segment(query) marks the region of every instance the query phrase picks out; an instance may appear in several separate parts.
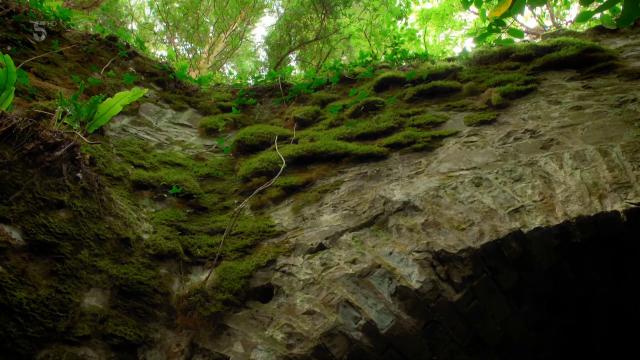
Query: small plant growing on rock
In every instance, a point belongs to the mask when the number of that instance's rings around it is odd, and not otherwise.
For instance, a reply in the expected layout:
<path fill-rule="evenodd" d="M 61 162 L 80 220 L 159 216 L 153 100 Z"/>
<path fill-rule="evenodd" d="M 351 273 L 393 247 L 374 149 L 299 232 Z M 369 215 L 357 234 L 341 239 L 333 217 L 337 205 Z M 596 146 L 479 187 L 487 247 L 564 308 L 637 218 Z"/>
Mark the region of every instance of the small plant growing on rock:
<path fill-rule="evenodd" d="M 81 89 L 69 98 L 66 98 L 61 95 L 58 101 L 58 110 L 56 116 L 57 123 L 62 122 L 66 124 L 77 131 L 83 129 L 88 133 L 92 133 L 108 123 L 112 118 L 122 111 L 125 106 L 136 101 L 149 91 L 146 89 L 135 87 L 130 90 L 119 92 L 113 96 L 104 100 L 105 95 L 97 95 L 92 97 L 87 100 L 81 100 L 83 88 L 81 85 Z"/>

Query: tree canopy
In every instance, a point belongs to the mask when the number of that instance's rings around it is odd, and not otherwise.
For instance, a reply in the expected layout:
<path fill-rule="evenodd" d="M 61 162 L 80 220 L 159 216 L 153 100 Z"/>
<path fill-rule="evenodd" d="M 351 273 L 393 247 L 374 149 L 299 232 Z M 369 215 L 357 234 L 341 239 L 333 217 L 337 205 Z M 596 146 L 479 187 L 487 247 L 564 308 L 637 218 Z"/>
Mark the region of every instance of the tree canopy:
<path fill-rule="evenodd" d="M 225 81 L 232 80 L 248 81 L 273 72 L 280 74 L 298 74 L 321 71 L 337 64 L 383 62 L 399 65 L 416 58 L 438 59 L 454 55 L 480 45 L 505 44 L 526 40 L 538 40 L 544 32 L 562 29 L 580 30 L 597 25 L 612 28 L 632 26 L 640 15 L 640 2 L 636 0 L 73 0 L 61 1 L 39 0 L 8 1 L 3 7 L 26 7 L 34 19 L 45 21 L 58 20 L 69 26 L 102 34 L 114 34 L 143 52 L 171 63 L 182 77 L 193 79 Z"/>

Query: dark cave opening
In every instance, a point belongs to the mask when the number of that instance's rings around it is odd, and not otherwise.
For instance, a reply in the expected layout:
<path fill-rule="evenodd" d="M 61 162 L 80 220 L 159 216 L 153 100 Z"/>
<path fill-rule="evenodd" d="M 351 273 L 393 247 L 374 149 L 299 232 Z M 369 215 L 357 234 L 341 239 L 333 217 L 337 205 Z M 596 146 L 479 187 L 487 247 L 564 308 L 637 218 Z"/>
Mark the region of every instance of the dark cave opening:
<path fill-rule="evenodd" d="M 526 232 L 517 231 L 477 248 L 457 253 L 436 253 L 433 260 L 446 270 L 441 279 L 444 286 L 454 290 L 455 295 L 426 300 L 425 296 L 409 291 L 397 291 L 396 300 L 403 303 L 407 312 L 423 320 L 424 325 L 420 330 L 397 327 L 384 334 L 378 334 L 376 326 L 365 326 L 370 346 L 352 343 L 349 359 L 517 359 L 522 360 L 588 358 L 609 359 L 626 357 L 636 352 L 637 325 L 640 319 L 640 305 L 634 289 L 640 274 L 640 208 L 632 208 L 622 213 L 615 211 L 577 218 L 555 226 L 539 228 Z M 451 274 L 464 268 L 463 277 Z M 316 356 L 323 352 L 316 349 Z"/>

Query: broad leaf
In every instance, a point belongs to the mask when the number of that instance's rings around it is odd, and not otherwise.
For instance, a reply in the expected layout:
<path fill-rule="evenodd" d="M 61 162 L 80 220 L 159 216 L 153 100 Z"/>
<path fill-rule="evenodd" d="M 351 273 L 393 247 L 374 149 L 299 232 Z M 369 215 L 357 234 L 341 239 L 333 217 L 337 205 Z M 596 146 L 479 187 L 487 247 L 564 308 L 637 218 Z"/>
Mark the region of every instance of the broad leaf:
<path fill-rule="evenodd" d="M 625 0 L 623 4 L 623 8 L 621 14 L 617 20 L 617 25 L 620 27 L 624 27 L 631 26 L 640 16 L 640 2 L 637 0 Z"/>
<path fill-rule="evenodd" d="M 595 14 L 593 11 L 585 10 L 586 11 L 582 11 L 576 16 L 575 21 L 575 22 L 580 23 L 586 22 L 590 20 Z"/>
<path fill-rule="evenodd" d="M 489 18 L 497 18 L 501 16 L 506 13 L 509 9 L 513 1 L 514 0 L 501 0 L 496 7 L 491 10 L 489 14 Z"/>
<path fill-rule="evenodd" d="M 9 55 L 5 55 L 0 52 L 0 110 L 3 111 L 8 110 L 14 98 L 15 90 L 15 85 L 17 77 L 16 68 L 10 56 Z"/>
<path fill-rule="evenodd" d="M 511 36 L 515 38 L 522 39 L 524 38 L 525 34 L 522 30 L 515 28 L 511 28 L 507 30 L 507 33 Z"/>
<path fill-rule="evenodd" d="M 547 0 L 528 0 L 527 3 L 530 7 L 535 8 L 543 6 L 545 6 L 547 2 Z M 594 0 L 590 0 L 592 1 Z"/>
<path fill-rule="evenodd" d="M 99 105 L 93 118 L 89 123 L 86 130 L 91 133 L 108 123 L 116 115 L 127 105 L 137 100 L 147 93 L 147 89 L 135 87 L 130 90 L 117 93 L 112 97 L 106 100 Z"/>

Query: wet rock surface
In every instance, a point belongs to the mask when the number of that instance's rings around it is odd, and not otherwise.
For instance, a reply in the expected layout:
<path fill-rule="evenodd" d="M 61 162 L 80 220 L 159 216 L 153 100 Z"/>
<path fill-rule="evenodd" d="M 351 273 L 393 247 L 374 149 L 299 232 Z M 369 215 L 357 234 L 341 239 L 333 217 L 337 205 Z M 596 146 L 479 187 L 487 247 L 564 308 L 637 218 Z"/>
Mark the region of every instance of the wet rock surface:
<path fill-rule="evenodd" d="M 579 80 L 573 72 L 547 72 L 537 92 L 514 103 L 492 126 L 468 129 L 429 154 L 394 155 L 387 160 L 344 169 L 337 176 L 319 183 L 343 182 L 339 188 L 298 212 L 292 212 L 295 196 L 270 213 L 289 233 L 275 241 L 291 242 L 296 249 L 262 274 L 275 290 L 269 302 L 250 301 L 245 308 L 224 317 L 222 329 L 200 332 L 193 341 L 232 359 L 312 358 L 317 359 L 409 359 L 524 358 L 547 358 L 570 354 L 571 347 L 580 343 L 589 343 L 579 351 L 605 354 L 610 344 L 627 344 L 628 335 L 604 330 L 621 325 L 625 314 L 637 317 L 637 306 L 619 299 L 636 273 L 628 254 L 636 253 L 637 212 L 631 209 L 640 202 L 640 145 L 637 126 L 640 119 L 640 83 L 615 73 Z M 640 39 L 633 37 L 603 39 L 604 44 L 619 49 L 628 66 L 635 66 L 640 57 L 633 49 Z M 452 122 L 459 122 L 465 113 L 454 114 Z"/>

